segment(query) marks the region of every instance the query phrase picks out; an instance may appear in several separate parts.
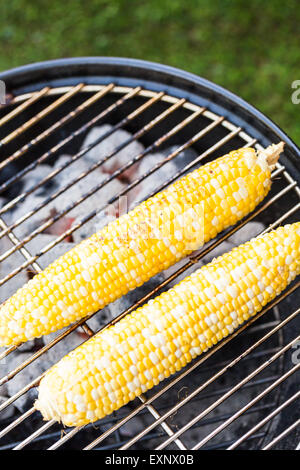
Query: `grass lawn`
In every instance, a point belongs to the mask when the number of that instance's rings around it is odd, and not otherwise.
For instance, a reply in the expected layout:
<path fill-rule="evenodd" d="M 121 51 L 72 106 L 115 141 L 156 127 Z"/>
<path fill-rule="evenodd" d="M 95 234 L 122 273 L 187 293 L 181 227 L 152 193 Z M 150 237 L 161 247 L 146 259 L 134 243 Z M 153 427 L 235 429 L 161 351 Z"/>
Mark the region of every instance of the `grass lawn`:
<path fill-rule="evenodd" d="M 209 79 L 233 91 L 263 111 L 285 130 L 296 142 L 300 145 L 299 106 L 291 103 L 291 83 L 300 77 L 300 4 L 295 0 L 252 0 L 248 2 L 243 0 L 53 0 L 10 0 L 0 2 L 1 27 L 0 32 L 0 71 L 31 62 L 63 57 L 97 55 L 132 57 L 155 61 L 185 69 Z"/>

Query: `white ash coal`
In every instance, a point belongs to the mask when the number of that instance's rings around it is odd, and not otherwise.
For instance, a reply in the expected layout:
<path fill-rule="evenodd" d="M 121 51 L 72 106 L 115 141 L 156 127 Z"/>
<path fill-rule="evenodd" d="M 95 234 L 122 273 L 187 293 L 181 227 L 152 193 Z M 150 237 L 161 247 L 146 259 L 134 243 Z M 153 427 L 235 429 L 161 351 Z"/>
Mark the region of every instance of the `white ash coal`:
<path fill-rule="evenodd" d="M 161 165 L 165 158 L 177 150 L 176 146 L 166 148 L 155 153 L 147 154 L 118 177 L 112 177 L 113 173 L 144 152 L 145 148 L 142 143 L 135 141 L 121 148 L 132 136 L 128 131 L 117 130 L 76 161 L 71 155 L 59 155 L 53 166 L 41 164 L 23 177 L 21 193 L 29 191 L 27 197 L 3 216 L 7 225 L 17 224 L 13 232 L 21 241 L 34 231 L 37 235 L 25 245 L 30 255 L 37 255 L 67 230 L 80 225 L 75 231 L 38 258 L 39 267 L 44 268 L 76 244 L 98 230 L 109 222 L 145 199 L 167 181 L 175 180 L 179 172 L 199 155 L 192 149 L 185 150 L 169 161 L 165 165 Z M 0 404 L 8 397 L 12 396 L 87 338 L 87 334 L 79 328 L 67 336 L 0 388 Z M 147 283 L 106 307 L 91 318 L 86 324 L 95 332 L 150 292 L 187 261 L 183 260 L 175 266 L 156 276 Z M 264 229 L 263 225 L 256 221 L 248 224 L 214 250 L 201 261 L 195 264 L 165 288 L 168 288 L 214 257 L 251 238 Z M 45 337 L 26 343 L 0 361 L 0 377 L 3 377 L 32 356 L 33 352 L 48 344 L 63 331 L 59 331 Z M 0 287 L 0 301 L 4 301 L 33 276 L 32 268 L 23 269 Z M 13 403 L 15 408 L 11 407 L 0 413 L 0 420 L 9 418 L 14 408 L 22 412 L 32 406 L 32 401 L 36 395 L 36 390 L 32 389 Z M 0 263 L 0 278 L 3 279 L 24 262 L 23 256 L 17 250 Z M 92 129 L 86 137 L 82 149 L 113 130 L 111 125 L 103 125 Z M 7 235 L 0 239 L 0 256 L 14 247 Z M 137 417 L 134 421 L 134 425 L 130 422 L 122 428 L 125 436 L 132 435 L 132 425 L 136 431 L 138 427 L 137 420 L 141 419 L 140 424 L 144 426 L 142 418 Z M 99 185 L 102 187 L 70 210 L 66 210 Z M 67 211 L 59 220 L 44 229 L 43 225 L 63 211 Z M 56 174 L 47 183 L 34 190 L 32 189 L 51 173 Z M 84 218 L 95 210 L 97 214 L 84 224 L 80 224 Z M 126 194 L 127 187 L 140 177 L 141 181 Z M 106 161 L 84 177 L 92 165 L 97 165 L 102 159 Z M 109 205 L 111 198 L 121 193 L 125 194 L 113 204 Z M 45 201 L 59 192 L 62 193 L 45 205 Z M 5 206 L 8 201 L 4 198 L 0 198 L 0 207 Z M 159 167 L 154 173 L 145 177 L 154 167 Z M 75 184 L 69 185 L 74 179 L 78 180 Z M 115 153 L 110 159 L 106 158 Z"/>
<path fill-rule="evenodd" d="M 85 154 L 85 159 L 89 161 L 89 163 L 97 163 L 101 160 L 106 158 L 114 153 L 114 157 L 109 159 L 101 166 L 101 170 L 105 173 L 113 174 L 112 173 L 128 163 L 133 158 L 141 154 L 144 150 L 144 146 L 139 142 L 135 140 L 131 142 L 123 148 L 118 151 L 115 151 L 123 146 L 133 136 L 129 132 L 120 129 L 107 137 Z M 106 134 L 111 133 L 113 128 L 111 125 L 107 124 L 106 125 L 94 127 L 88 134 L 83 143 L 82 148 L 85 148 L 92 144 Z M 131 167 L 122 174 L 122 178 L 126 178 L 130 179 L 135 176 L 135 170 Z"/>

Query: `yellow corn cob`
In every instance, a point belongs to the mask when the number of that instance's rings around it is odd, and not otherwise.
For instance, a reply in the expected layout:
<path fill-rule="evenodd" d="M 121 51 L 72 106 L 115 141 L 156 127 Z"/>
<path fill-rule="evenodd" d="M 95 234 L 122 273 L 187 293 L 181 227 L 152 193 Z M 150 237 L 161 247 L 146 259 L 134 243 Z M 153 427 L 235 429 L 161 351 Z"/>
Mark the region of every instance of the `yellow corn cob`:
<path fill-rule="evenodd" d="M 99 419 L 124 405 L 183 367 L 193 359 L 225 337 L 251 316 L 258 312 L 287 286 L 300 272 L 300 222 L 291 225 L 287 225 L 255 239 L 214 260 L 191 275 L 169 290 L 101 332 L 69 354 L 47 372 L 40 384 L 38 401 L 34 404 L 46 420 L 54 419 L 62 422 L 68 426 L 79 426 Z"/>
<path fill-rule="evenodd" d="M 234 151 L 192 172 L 175 183 L 165 190 L 139 205 L 135 209 L 109 224 L 101 230 L 69 251 L 22 287 L 6 302 L 0 307 L 0 346 L 17 344 L 59 329 L 101 308 L 142 284 L 154 275 L 170 266 L 217 235 L 222 230 L 235 223 L 251 211 L 261 202 L 268 192 L 271 184 L 270 173 L 283 148 L 283 143 L 269 147 L 264 151 L 257 153 L 251 148 Z"/>

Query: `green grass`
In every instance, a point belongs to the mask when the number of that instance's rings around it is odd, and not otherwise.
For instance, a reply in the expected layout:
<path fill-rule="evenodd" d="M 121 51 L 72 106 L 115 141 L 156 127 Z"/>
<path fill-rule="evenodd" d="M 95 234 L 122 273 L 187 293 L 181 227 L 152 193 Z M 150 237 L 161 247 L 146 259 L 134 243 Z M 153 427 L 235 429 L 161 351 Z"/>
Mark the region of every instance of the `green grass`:
<path fill-rule="evenodd" d="M 0 9 L 1 26 L 0 33 L 0 70 L 32 62 L 62 57 L 101 55 L 132 57 L 155 61 L 185 69 L 209 79 L 229 89 L 247 100 L 269 116 L 287 132 L 296 142 L 300 143 L 299 106 L 291 103 L 291 83 L 300 77 L 299 65 L 300 59 L 299 38 L 300 6 L 297 0 L 252 0 L 248 2 L 244 0 L 95 0 L 10 0 L 1 2 Z"/>

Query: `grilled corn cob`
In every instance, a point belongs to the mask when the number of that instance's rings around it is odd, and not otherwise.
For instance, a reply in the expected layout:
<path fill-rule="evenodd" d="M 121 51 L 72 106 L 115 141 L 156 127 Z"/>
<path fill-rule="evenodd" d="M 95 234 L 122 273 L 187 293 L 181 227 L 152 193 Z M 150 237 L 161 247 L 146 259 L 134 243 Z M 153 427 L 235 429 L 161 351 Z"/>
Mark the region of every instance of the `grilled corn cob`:
<path fill-rule="evenodd" d="M 246 320 L 258 312 L 287 286 L 300 272 L 300 222 L 291 225 L 287 225 L 238 247 L 201 268 L 172 288 L 125 317 L 114 325 L 99 333 L 69 354 L 47 372 L 40 384 L 38 400 L 35 404 L 45 419 L 61 421 L 68 426 L 78 426 L 95 421 L 111 413 L 182 368 L 194 358 L 224 338 Z"/>
<path fill-rule="evenodd" d="M 59 329 L 101 308 L 142 284 L 153 276 L 201 246 L 224 229 L 235 223 L 255 208 L 267 194 L 271 186 L 270 173 L 282 150 L 283 142 L 257 153 L 251 148 L 244 148 L 230 153 L 192 172 L 176 182 L 164 191 L 144 202 L 127 214 L 112 222 L 98 232 L 69 251 L 22 287 L 6 302 L 0 307 L 0 346 L 17 344 Z"/>

